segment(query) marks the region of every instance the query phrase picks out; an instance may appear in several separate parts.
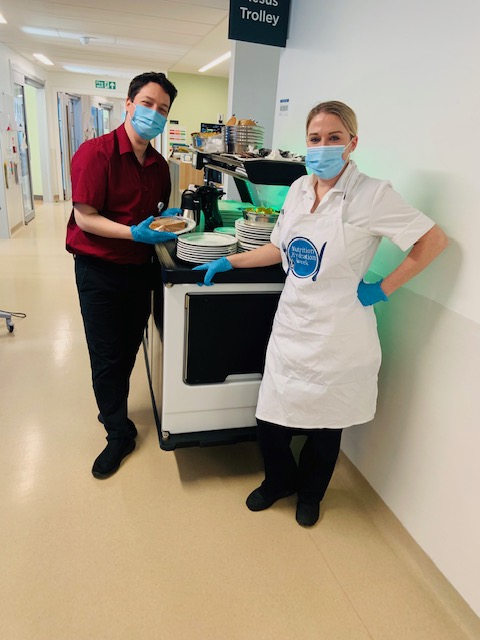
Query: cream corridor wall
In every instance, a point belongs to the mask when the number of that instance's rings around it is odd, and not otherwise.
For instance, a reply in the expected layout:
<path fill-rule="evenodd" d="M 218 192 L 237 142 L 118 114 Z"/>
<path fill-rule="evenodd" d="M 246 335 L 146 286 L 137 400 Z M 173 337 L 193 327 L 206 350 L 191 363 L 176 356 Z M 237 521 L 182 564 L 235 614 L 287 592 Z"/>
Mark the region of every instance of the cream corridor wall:
<path fill-rule="evenodd" d="M 169 114 L 169 119 L 180 121 L 178 126 L 187 128 L 187 144 L 191 143 L 191 133 L 200 131 L 200 122 L 217 123 L 217 114 L 223 114 L 226 121 L 227 117 L 228 78 L 178 73 L 170 73 L 168 77 L 178 90 L 178 95 Z"/>
<path fill-rule="evenodd" d="M 477 175 L 478 107 L 480 100 L 480 87 L 472 81 L 474 60 L 479 60 L 480 48 L 477 26 L 480 20 L 480 6 L 467 0 L 420 5 L 414 0 L 399 3 L 371 0 L 363 4 L 352 0 L 329 3 L 306 0 L 292 4 L 290 36 L 280 61 L 273 146 L 305 152 L 305 115 L 316 102 L 339 98 L 353 107 L 359 119 L 359 146 L 353 155 L 362 171 L 375 177 L 389 179 L 403 196 L 438 222 L 451 238 L 450 247 L 432 266 L 376 309 L 383 349 L 379 407 L 373 422 L 347 430 L 342 439 L 345 452 L 471 607 L 480 615 L 480 513 L 478 509 L 480 430 L 478 375 L 480 359 L 480 298 L 478 291 L 480 219 L 478 208 L 480 185 Z M 384 241 L 371 268 L 377 277 L 386 275 L 403 257 L 391 244 Z M 280 99 L 288 100 L 288 112 L 279 113 Z"/>

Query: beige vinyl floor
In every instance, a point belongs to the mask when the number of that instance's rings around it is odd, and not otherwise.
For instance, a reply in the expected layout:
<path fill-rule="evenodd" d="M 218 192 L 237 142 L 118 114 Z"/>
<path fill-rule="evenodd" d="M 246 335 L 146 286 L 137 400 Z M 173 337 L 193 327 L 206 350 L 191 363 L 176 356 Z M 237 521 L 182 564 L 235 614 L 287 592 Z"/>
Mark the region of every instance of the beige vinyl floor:
<path fill-rule="evenodd" d="M 90 471 L 93 460 L 104 446 L 104 430 L 97 421 L 86 349 L 73 276 L 72 259 L 64 250 L 64 230 L 70 207 L 62 203 L 38 206 L 35 219 L 8 240 L 0 240 L 0 309 L 27 313 L 26 319 L 15 319 L 15 331 L 10 334 L 0 319 L 0 639 L 9 640 L 479 640 L 480 621 L 452 589 L 344 456 L 340 459 L 323 506 L 321 521 L 309 530 L 295 523 L 295 498 L 286 498 L 263 513 L 252 513 L 244 506 L 246 496 L 262 479 L 261 462 L 255 443 L 168 452 L 160 450 L 151 407 L 143 356 L 140 352 L 132 381 L 130 413 L 139 431 L 138 448 L 111 479 L 96 481 Z"/>

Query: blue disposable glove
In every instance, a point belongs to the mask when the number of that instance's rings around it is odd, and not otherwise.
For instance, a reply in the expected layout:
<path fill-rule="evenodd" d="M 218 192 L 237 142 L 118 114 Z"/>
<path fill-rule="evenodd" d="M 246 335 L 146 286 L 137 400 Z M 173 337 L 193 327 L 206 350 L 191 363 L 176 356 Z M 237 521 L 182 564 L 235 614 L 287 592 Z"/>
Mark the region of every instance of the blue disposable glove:
<path fill-rule="evenodd" d="M 208 272 L 205 275 L 203 283 L 197 283 L 200 285 L 205 284 L 206 286 L 210 286 L 214 284 L 212 281 L 214 274 L 224 272 L 234 269 L 231 264 L 226 257 L 222 257 L 218 259 L 211 262 L 202 264 L 197 266 L 192 269 L 195 270 L 204 270 Z"/>
<path fill-rule="evenodd" d="M 359 284 L 357 290 L 357 296 L 359 300 L 363 306 L 369 306 L 374 304 L 380 301 L 388 301 L 388 298 L 385 294 L 381 287 L 383 279 L 375 283 L 367 283 L 362 280 Z"/>
<path fill-rule="evenodd" d="M 178 208 L 169 208 L 167 209 L 161 213 L 161 217 L 168 216 L 176 216 L 181 215 L 182 211 L 182 209 Z"/>
<path fill-rule="evenodd" d="M 137 225 L 133 225 L 130 227 L 132 235 L 134 241 L 149 244 L 156 244 L 165 242 L 172 239 L 176 239 L 176 234 L 169 232 L 161 232 L 148 228 L 154 219 L 154 215 L 149 217 Z"/>

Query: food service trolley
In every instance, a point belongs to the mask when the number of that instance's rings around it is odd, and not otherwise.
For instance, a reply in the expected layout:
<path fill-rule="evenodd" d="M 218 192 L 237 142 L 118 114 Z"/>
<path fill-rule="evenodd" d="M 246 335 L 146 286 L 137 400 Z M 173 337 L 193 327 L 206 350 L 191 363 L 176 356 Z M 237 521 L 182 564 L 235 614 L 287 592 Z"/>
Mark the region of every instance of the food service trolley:
<path fill-rule="evenodd" d="M 158 263 L 157 289 L 153 297 L 153 310 L 144 342 L 150 389 L 161 449 L 172 450 L 178 447 L 212 445 L 255 439 L 255 411 L 271 327 L 285 278 L 281 265 L 252 269 L 238 269 L 216 275 L 214 287 L 197 286 L 204 279 L 204 272 L 194 271 L 176 258 L 174 241 L 155 246 Z M 289 187 L 294 180 L 306 173 L 305 164 L 291 161 L 246 160 L 227 154 L 199 154 L 195 159 L 197 169 L 204 168 L 206 181 L 210 170 L 220 171 L 234 177 L 242 192 L 242 199 L 248 199 L 257 187 L 272 185 Z M 250 183 L 249 188 L 242 190 L 241 183 Z"/>
<path fill-rule="evenodd" d="M 241 269 L 217 275 L 215 287 L 199 287 L 197 283 L 203 281 L 204 273 L 195 271 L 175 259 L 173 250 L 158 252 L 162 272 L 163 308 L 158 304 L 150 320 L 145 348 L 151 392 L 161 449 L 172 450 L 178 447 L 222 444 L 255 439 L 255 411 L 268 339 L 285 276 L 280 266 L 257 269 Z"/>

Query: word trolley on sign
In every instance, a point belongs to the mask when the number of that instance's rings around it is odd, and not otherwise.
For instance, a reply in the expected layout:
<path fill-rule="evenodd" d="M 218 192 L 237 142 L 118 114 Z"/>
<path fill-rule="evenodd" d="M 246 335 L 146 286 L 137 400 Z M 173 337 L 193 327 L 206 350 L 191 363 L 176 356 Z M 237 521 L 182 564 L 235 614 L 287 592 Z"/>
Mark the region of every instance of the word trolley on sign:
<path fill-rule="evenodd" d="M 230 0 L 229 28 L 228 39 L 282 47 L 286 46 L 290 8 L 290 0 Z"/>

